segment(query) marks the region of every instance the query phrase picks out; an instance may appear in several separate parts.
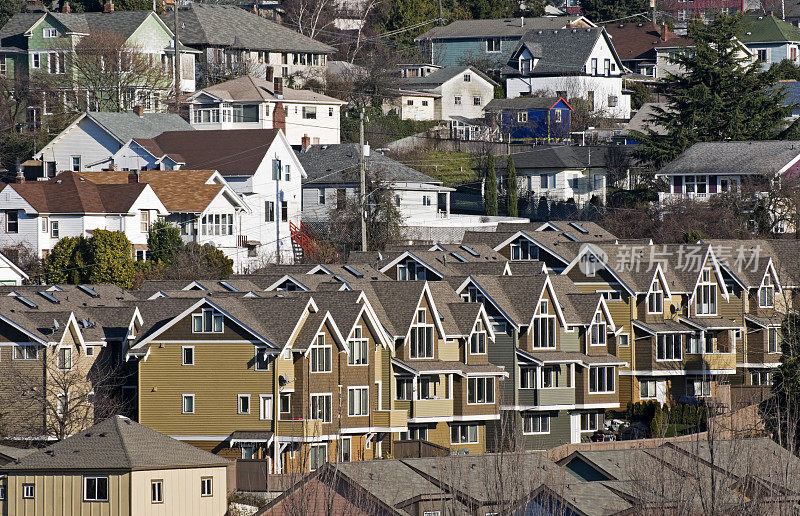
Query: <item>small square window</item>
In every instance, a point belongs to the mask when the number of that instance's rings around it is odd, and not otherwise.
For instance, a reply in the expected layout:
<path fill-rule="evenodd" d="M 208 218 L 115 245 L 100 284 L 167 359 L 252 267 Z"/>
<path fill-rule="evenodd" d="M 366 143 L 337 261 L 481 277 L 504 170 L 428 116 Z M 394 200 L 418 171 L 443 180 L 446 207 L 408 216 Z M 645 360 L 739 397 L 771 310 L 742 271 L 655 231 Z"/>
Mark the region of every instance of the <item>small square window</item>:
<path fill-rule="evenodd" d="M 84 501 L 108 501 L 108 477 L 84 477 Z"/>
<path fill-rule="evenodd" d="M 201 477 L 201 496 L 212 496 L 213 494 L 212 484 L 213 480 L 212 477 Z"/>
<path fill-rule="evenodd" d="M 33 484 L 23 484 L 22 487 L 22 497 L 25 499 L 31 499 L 35 497 L 35 485 Z"/>
<path fill-rule="evenodd" d="M 250 414 L 250 394 L 238 394 L 238 414 Z"/>
<path fill-rule="evenodd" d="M 182 365 L 194 365 L 194 346 L 182 346 Z"/>
<path fill-rule="evenodd" d="M 463 78 L 464 82 L 471 82 L 471 74 L 464 74 Z"/>

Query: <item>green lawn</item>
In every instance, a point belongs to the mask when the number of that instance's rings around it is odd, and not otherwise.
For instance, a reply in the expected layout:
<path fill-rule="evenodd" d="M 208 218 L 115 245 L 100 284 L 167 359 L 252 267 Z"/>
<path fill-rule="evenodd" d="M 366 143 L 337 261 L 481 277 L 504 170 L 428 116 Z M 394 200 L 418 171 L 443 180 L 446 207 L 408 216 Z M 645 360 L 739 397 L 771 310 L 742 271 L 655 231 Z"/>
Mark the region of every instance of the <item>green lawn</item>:
<path fill-rule="evenodd" d="M 479 172 L 473 169 L 476 165 L 476 157 L 472 154 L 460 152 L 432 151 L 425 151 L 405 154 L 401 157 L 395 158 L 415 169 L 443 182 L 445 186 L 456 186 L 481 180 Z"/>

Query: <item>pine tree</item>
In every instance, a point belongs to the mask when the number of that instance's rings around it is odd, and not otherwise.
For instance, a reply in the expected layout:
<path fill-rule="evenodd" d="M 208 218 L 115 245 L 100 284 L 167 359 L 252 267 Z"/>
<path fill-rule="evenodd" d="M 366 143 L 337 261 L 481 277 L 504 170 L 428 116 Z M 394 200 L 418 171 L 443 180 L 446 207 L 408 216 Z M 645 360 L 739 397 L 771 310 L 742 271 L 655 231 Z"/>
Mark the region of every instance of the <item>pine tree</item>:
<path fill-rule="evenodd" d="M 497 179 L 493 154 L 487 153 L 486 168 L 485 191 L 484 197 L 485 209 L 486 216 L 494 216 L 498 215 L 498 190 Z"/>
<path fill-rule="evenodd" d="M 727 140 L 741 141 L 771 139 L 778 137 L 785 118 L 791 114 L 792 106 L 782 106 L 783 92 L 769 87 L 776 83 L 775 74 L 761 70 L 761 63 L 748 63 L 735 39 L 740 31 L 741 16 L 719 16 L 707 26 L 699 20 L 691 21 L 688 35 L 695 41 L 695 47 L 676 53 L 672 61 L 682 69 L 682 75 L 668 75 L 665 85 L 666 108 L 655 108 L 650 127 L 644 132 L 635 132 L 632 136 L 642 143 L 635 153 L 635 157 L 659 167 L 675 158 L 696 142 Z M 657 134 L 652 127 L 659 127 L 667 132 L 663 135 Z"/>
<path fill-rule="evenodd" d="M 518 217 L 518 187 L 515 166 L 513 156 L 509 154 L 507 160 L 507 186 L 506 190 L 507 198 L 507 215 L 511 217 Z"/>

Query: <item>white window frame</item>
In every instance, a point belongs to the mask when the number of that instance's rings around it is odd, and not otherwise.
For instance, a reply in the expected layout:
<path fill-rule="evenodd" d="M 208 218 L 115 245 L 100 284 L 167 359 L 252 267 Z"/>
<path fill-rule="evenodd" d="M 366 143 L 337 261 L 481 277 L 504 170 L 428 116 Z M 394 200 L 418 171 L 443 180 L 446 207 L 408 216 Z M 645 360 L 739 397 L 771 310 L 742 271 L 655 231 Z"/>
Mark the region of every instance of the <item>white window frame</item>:
<path fill-rule="evenodd" d="M 74 364 L 73 348 L 69 346 L 58 346 L 56 350 L 56 354 L 57 368 L 63 371 L 67 371 L 71 370 Z M 61 352 L 65 352 L 66 363 L 62 363 Z"/>
<path fill-rule="evenodd" d="M 767 354 L 781 354 L 781 348 L 779 338 L 779 328 L 767 328 Z"/>
<path fill-rule="evenodd" d="M 395 379 L 395 400 L 402 401 L 409 401 L 413 400 L 413 378 L 397 376 Z"/>
<path fill-rule="evenodd" d="M 326 189 L 324 188 L 318 188 L 318 194 L 317 203 L 320 205 L 325 205 L 326 203 L 326 196 L 325 198 L 326 193 Z"/>
<path fill-rule="evenodd" d="M 675 362 L 682 361 L 683 339 L 680 333 L 674 334 L 671 333 L 667 334 L 658 334 L 656 340 L 656 362 Z"/>
<path fill-rule="evenodd" d="M 347 400 L 348 406 L 348 416 L 353 417 L 367 416 L 370 414 L 369 397 L 369 386 L 355 386 L 353 387 L 348 387 L 347 392 L 348 396 Z"/>
<path fill-rule="evenodd" d="M 358 325 L 353 328 L 353 337 L 348 342 L 350 353 L 348 357 L 348 365 L 365 366 L 369 364 L 369 339 L 364 337 L 363 326 Z"/>
<path fill-rule="evenodd" d="M 327 442 L 322 444 L 311 444 L 309 452 L 309 463 L 310 471 L 314 471 L 322 466 L 328 462 L 328 457 Z M 319 453 L 318 451 L 314 451 L 320 448 L 324 449 L 322 456 L 324 460 L 320 463 L 315 464 L 315 453 Z"/>
<path fill-rule="evenodd" d="M 495 403 L 496 393 L 495 378 L 491 376 L 485 377 L 482 376 L 478 377 L 467 377 L 467 405 L 486 405 Z"/>
<path fill-rule="evenodd" d="M 31 499 L 35 498 L 35 483 L 22 483 L 22 499 Z"/>
<path fill-rule="evenodd" d="M 202 476 L 201 479 L 201 497 L 209 497 L 213 496 L 213 477 L 209 476 Z"/>
<path fill-rule="evenodd" d="M 520 111 L 518 112 L 517 113 L 517 123 L 527 123 L 528 121 L 528 112 L 526 111 Z"/>
<path fill-rule="evenodd" d="M 758 291 L 758 300 L 760 308 L 770 308 L 774 307 L 774 286 L 772 283 L 771 277 L 768 273 L 764 275 Z"/>
<path fill-rule="evenodd" d="M 450 428 L 450 444 L 454 445 L 475 444 L 479 442 L 479 425 L 474 423 L 451 423 Z M 460 431 L 464 428 L 466 428 L 466 439 L 463 439 L 463 435 Z M 452 439 L 456 434 L 456 440 Z M 474 430 L 474 440 L 473 437 L 473 428 Z"/>
<path fill-rule="evenodd" d="M 606 346 L 606 336 L 607 326 L 602 314 L 598 311 L 595 315 L 589 331 L 590 337 L 590 346 Z"/>
<path fill-rule="evenodd" d="M 695 313 L 699 315 L 717 316 L 717 297 L 718 285 L 711 281 L 712 272 L 710 268 L 704 268 L 695 290 Z"/>
<path fill-rule="evenodd" d="M 533 389 L 537 388 L 537 368 L 532 366 L 520 366 L 520 389 Z"/>
<path fill-rule="evenodd" d="M 657 399 L 658 384 L 657 380 L 651 379 L 640 379 L 639 382 L 639 399 Z"/>
<path fill-rule="evenodd" d="M 269 348 L 265 346 L 254 346 L 254 371 L 269 371 L 271 362 L 270 358 L 266 356 L 266 352 Z M 262 363 L 259 359 L 259 357 L 265 357 L 263 361 L 266 365 L 266 367 L 261 366 Z"/>
<path fill-rule="evenodd" d="M 352 437 L 341 437 L 338 441 L 337 445 L 338 451 L 338 458 L 340 463 L 350 462 L 352 458 Z"/>
<path fill-rule="evenodd" d="M 56 28 L 50 27 L 44 27 L 42 33 L 42 38 L 44 39 L 48 39 L 57 38 L 58 36 L 58 31 Z"/>
<path fill-rule="evenodd" d="M 646 302 L 647 314 L 663 314 L 663 309 L 664 293 L 659 280 L 658 279 L 654 279 L 648 292 Z"/>
<path fill-rule="evenodd" d="M 599 413 L 595 412 L 585 412 L 580 414 L 580 424 L 581 432 L 593 432 L 598 430 L 600 425 L 599 418 Z"/>
<path fill-rule="evenodd" d="M 243 415 L 251 413 L 251 394 L 237 394 L 237 414 Z M 242 402 L 246 399 L 247 400 L 246 404 L 247 404 L 246 410 L 243 410 Z"/>
<path fill-rule="evenodd" d="M 502 39 L 498 37 L 493 37 L 491 38 L 487 38 L 486 43 L 486 53 L 498 53 L 502 52 Z"/>
<path fill-rule="evenodd" d="M 309 369 L 311 373 L 328 373 L 332 372 L 332 345 L 327 343 L 324 333 L 318 333 L 309 351 L 309 361 L 310 359 Z M 321 354 L 322 363 L 320 365 L 320 352 Z"/>
<path fill-rule="evenodd" d="M 182 393 L 182 407 L 181 414 L 196 414 L 195 394 L 191 393 Z M 186 411 L 186 400 L 191 398 L 191 411 Z"/>
<path fill-rule="evenodd" d="M 531 345 L 533 349 L 556 349 L 557 345 L 557 323 L 555 314 L 550 314 L 549 306 L 550 306 L 549 300 L 545 299 L 541 299 L 538 304 L 536 316 L 534 316 L 531 333 Z"/>
<path fill-rule="evenodd" d="M 259 420 L 273 420 L 274 403 L 272 394 L 259 394 Z"/>
<path fill-rule="evenodd" d="M 12 350 L 13 348 L 12 360 L 38 360 L 38 349 L 36 345 L 32 344 L 14 344 Z M 22 356 L 20 358 L 16 355 L 21 352 Z M 34 351 L 32 357 L 30 351 L 32 348 Z"/>
<path fill-rule="evenodd" d="M 550 414 L 526 413 L 522 413 L 522 431 L 523 435 L 545 435 L 550 433 Z"/>
<path fill-rule="evenodd" d="M 330 423 L 332 419 L 332 393 L 312 393 L 310 396 L 309 412 L 310 410 L 309 420 L 321 421 L 324 423 Z M 319 399 L 326 399 L 328 402 L 323 402 L 322 407 L 319 406 Z M 317 417 L 321 407 L 322 417 Z M 317 405 L 315 408 L 315 397 L 317 400 Z"/>
<path fill-rule="evenodd" d="M 409 355 L 410 359 L 429 359 L 435 357 L 436 334 L 434 324 L 428 322 L 427 308 L 417 308 L 414 322 L 411 327 L 408 338 L 409 346 Z"/>
<path fill-rule="evenodd" d="M 109 500 L 109 476 L 83 476 L 83 500 L 87 502 L 105 502 Z M 106 497 L 102 498 L 98 496 L 98 488 L 100 480 L 105 481 L 106 489 L 105 487 Z M 93 480 L 95 481 L 94 496 L 90 497 L 88 491 L 88 481 Z"/>
<path fill-rule="evenodd" d="M 151 479 L 151 504 L 159 504 L 164 503 L 164 479 Z"/>
<path fill-rule="evenodd" d="M 461 105 L 462 103 L 462 98 L 460 95 L 456 95 L 455 97 L 454 95 L 454 105 Z"/>
<path fill-rule="evenodd" d="M 470 354 L 475 355 L 485 355 L 487 352 L 487 333 L 483 321 L 479 318 L 476 322 L 474 330 L 470 338 Z"/>
<path fill-rule="evenodd" d="M 612 394 L 616 392 L 615 366 L 590 366 L 589 371 L 589 375 L 588 390 L 590 394 Z M 601 369 L 603 372 L 602 376 L 604 380 L 602 383 L 602 389 L 601 391 L 600 373 Z M 609 382 L 612 388 L 608 390 Z"/>
<path fill-rule="evenodd" d="M 711 378 L 695 377 L 686 377 L 686 388 L 685 390 L 687 395 L 695 397 L 707 397 L 711 396 Z M 696 384 L 700 383 L 699 384 L 701 393 L 697 394 Z M 692 387 L 693 394 L 688 393 L 690 384 Z"/>
<path fill-rule="evenodd" d="M 617 343 L 618 347 L 629 347 L 630 345 L 630 334 L 628 333 L 621 333 L 618 337 Z M 623 339 L 627 343 L 623 344 L 622 343 Z"/>
<path fill-rule="evenodd" d="M 217 312 L 211 308 L 203 308 L 201 314 L 192 314 L 192 333 L 224 333 L 224 315 Z M 206 313 L 210 312 L 210 329 L 206 329 Z M 198 326 L 198 320 L 200 321 Z"/>
<path fill-rule="evenodd" d="M 194 348 L 196 348 L 192 345 L 190 346 L 181 346 L 181 352 L 182 366 L 195 366 L 195 353 Z M 186 350 L 191 350 L 191 361 L 190 363 L 186 361 Z"/>
<path fill-rule="evenodd" d="M 538 368 L 539 374 L 539 389 L 553 389 L 560 388 L 561 366 L 557 364 L 553 364 L 547 365 Z M 550 386 L 546 385 L 546 378 L 549 378 Z M 566 376 L 570 375 L 569 370 Z"/>

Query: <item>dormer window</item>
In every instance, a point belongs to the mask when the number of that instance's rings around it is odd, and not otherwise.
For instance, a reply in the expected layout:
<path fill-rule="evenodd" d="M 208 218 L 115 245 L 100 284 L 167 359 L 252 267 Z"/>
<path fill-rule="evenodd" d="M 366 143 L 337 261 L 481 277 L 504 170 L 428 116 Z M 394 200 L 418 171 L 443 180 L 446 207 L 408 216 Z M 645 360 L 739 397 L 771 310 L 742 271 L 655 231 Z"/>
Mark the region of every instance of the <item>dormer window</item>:
<path fill-rule="evenodd" d="M 774 287 L 770 274 L 765 274 L 758 292 L 759 303 L 759 307 L 764 308 L 772 308 L 774 305 Z"/>
<path fill-rule="evenodd" d="M 425 267 L 420 265 L 411 260 L 397 266 L 397 281 L 410 281 L 419 280 L 421 281 L 426 279 L 426 271 Z"/>
<path fill-rule="evenodd" d="M 310 369 L 312 373 L 317 373 L 332 372 L 332 346 L 326 343 L 325 334 L 318 334 L 311 348 L 310 353 L 311 362 Z"/>
<path fill-rule="evenodd" d="M 717 285 L 711 281 L 711 272 L 710 268 L 703 268 L 701 275 L 701 279 L 697 286 L 695 296 L 695 307 L 697 315 L 716 315 L 717 311 L 716 305 L 717 291 Z"/>
<path fill-rule="evenodd" d="M 519 70 L 521 74 L 526 75 L 530 73 L 533 67 L 533 59 L 529 58 L 522 58 L 522 56 L 519 60 Z"/>
<path fill-rule="evenodd" d="M 200 314 L 192 314 L 192 329 L 193 333 L 222 333 L 224 328 L 223 321 L 224 316 L 218 313 L 214 310 L 210 308 L 204 308 Z"/>
<path fill-rule="evenodd" d="M 591 338 L 590 343 L 592 345 L 606 345 L 606 323 L 601 314 L 600 313 L 596 313 L 590 329 L 590 334 Z"/>
<path fill-rule="evenodd" d="M 556 320 L 555 315 L 549 314 L 549 300 L 541 300 L 539 304 L 539 309 L 538 313 L 534 318 L 533 325 L 532 347 L 537 349 L 546 348 L 556 348 Z"/>
<path fill-rule="evenodd" d="M 515 243 L 511 244 L 510 249 L 511 260 L 539 260 L 539 247 L 527 240 L 520 240 Z"/>
<path fill-rule="evenodd" d="M 482 320 L 478 320 L 475 326 L 475 330 L 471 336 L 470 345 L 470 350 L 471 354 L 486 354 L 486 331 Z"/>
<path fill-rule="evenodd" d="M 410 342 L 409 355 L 412 358 L 434 358 L 434 325 L 428 322 L 427 309 L 418 309 L 415 321 L 410 331 L 409 344 Z"/>
<path fill-rule="evenodd" d="M 647 298 L 647 314 L 663 314 L 663 291 L 658 280 L 654 280 Z"/>

